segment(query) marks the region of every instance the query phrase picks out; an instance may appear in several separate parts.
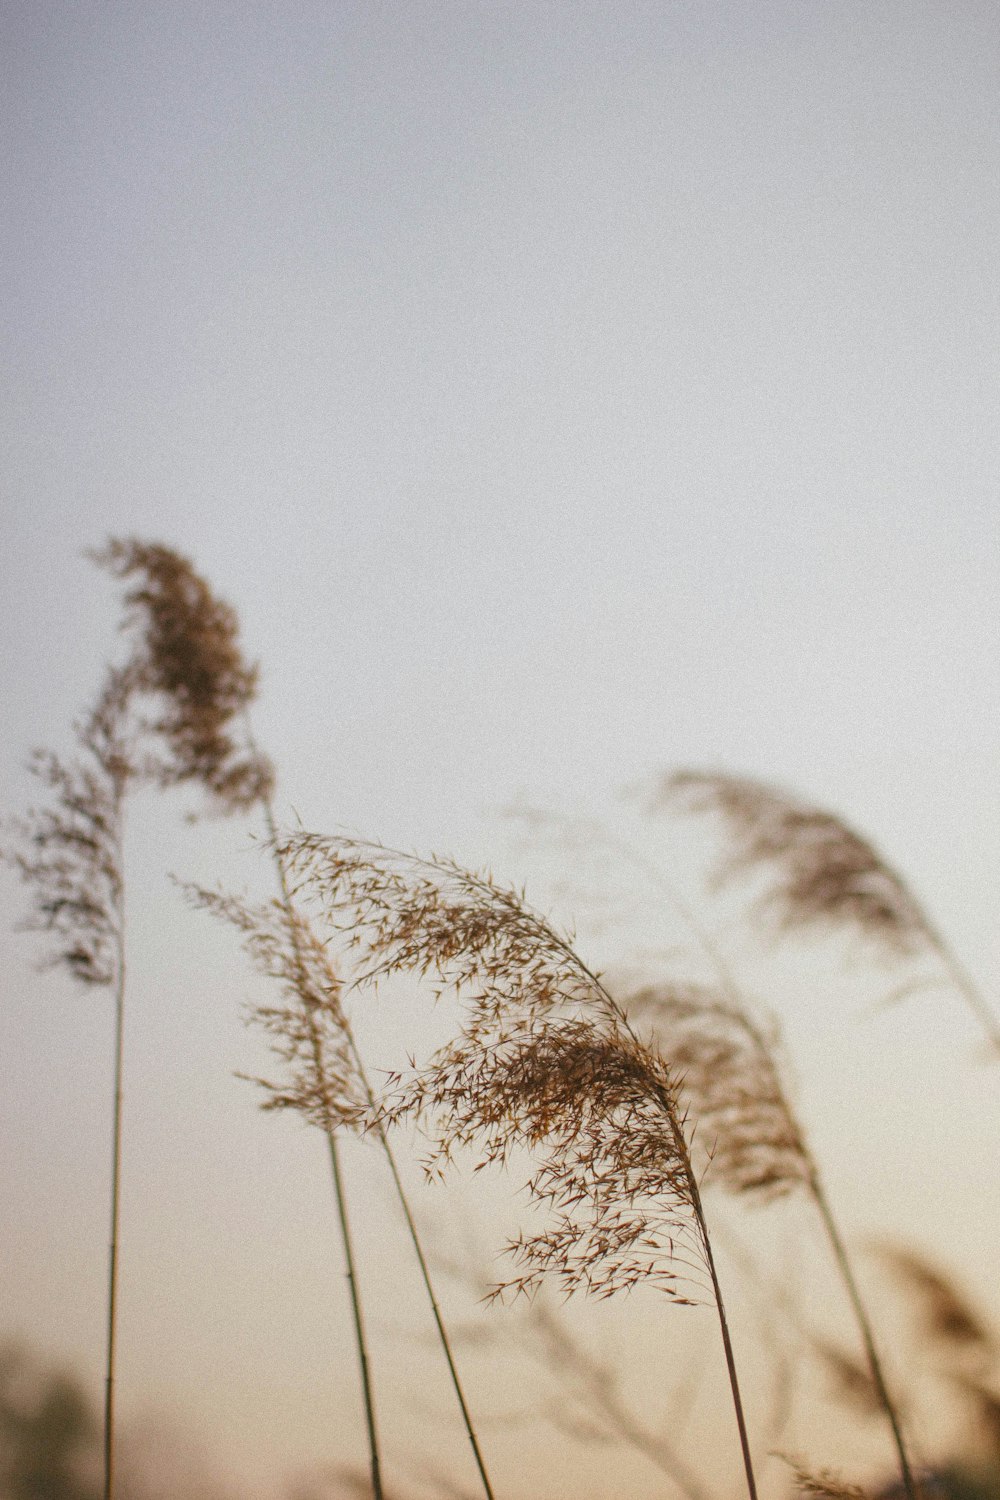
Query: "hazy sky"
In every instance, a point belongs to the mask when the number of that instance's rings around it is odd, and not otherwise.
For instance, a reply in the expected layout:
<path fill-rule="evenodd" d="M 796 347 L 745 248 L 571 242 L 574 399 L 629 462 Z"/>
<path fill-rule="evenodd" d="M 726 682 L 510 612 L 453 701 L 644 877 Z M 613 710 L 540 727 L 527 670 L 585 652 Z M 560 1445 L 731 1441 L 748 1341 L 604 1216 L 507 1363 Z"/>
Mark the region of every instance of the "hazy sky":
<path fill-rule="evenodd" d="M 517 798 L 590 813 L 657 768 L 694 763 L 771 777 L 848 815 L 907 873 L 986 990 L 996 991 L 998 620 L 1000 28 L 994 3 L 808 0 L 512 3 L 54 3 L 2 4 L 3 504 L 3 803 L 15 811 L 34 796 L 22 764 L 32 744 L 62 746 L 114 649 L 115 589 L 81 557 L 110 533 L 158 538 L 188 554 L 238 610 L 248 648 L 263 664 L 257 732 L 278 763 L 282 814 L 482 861 L 531 886 L 533 861 L 512 847 L 492 810 Z M 229 944 L 177 905 L 164 871 L 235 882 L 262 880 L 243 826 L 182 827 L 184 804 L 142 801 L 131 822 L 135 1000 L 130 1021 L 122 1402 L 181 1402 L 233 1462 L 257 1473 L 358 1453 L 351 1360 L 329 1354 L 342 1329 L 319 1144 L 256 1113 L 233 1068 L 262 1065 L 237 1016 L 244 978 Z M 974 1064 L 974 1029 L 945 992 L 872 1020 L 864 977 L 812 973 L 820 1001 L 763 961 L 753 977 L 784 1015 L 807 1106 L 852 1227 L 919 1235 L 974 1282 L 992 1273 L 998 1224 L 996 1079 Z M 98 1376 L 104 1269 L 109 1020 L 104 998 L 31 970 L 38 946 L 7 933 L 0 985 L 7 1226 L 0 1331 L 18 1328 Z M 527 1481 L 506 1449 L 505 1493 Z M 881 1169 L 857 1171 L 874 1136 Z"/>

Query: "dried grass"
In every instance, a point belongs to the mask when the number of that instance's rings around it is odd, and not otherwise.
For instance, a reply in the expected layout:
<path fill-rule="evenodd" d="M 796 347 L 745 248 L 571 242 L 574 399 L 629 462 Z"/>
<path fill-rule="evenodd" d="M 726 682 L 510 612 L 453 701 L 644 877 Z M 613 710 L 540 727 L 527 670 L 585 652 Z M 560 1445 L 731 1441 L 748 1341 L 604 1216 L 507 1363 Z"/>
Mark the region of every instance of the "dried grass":
<path fill-rule="evenodd" d="M 550 1275 L 565 1289 L 607 1295 L 639 1285 L 654 1286 L 681 1303 L 701 1298 L 708 1287 L 718 1312 L 751 1496 L 755 1489 L 733 1355 L 706 1223 L 674 1081 L 665 1060 L 639 1040 L 605 985 L 576 953 L 569 939 L 528 907 L 520 893 L 443 858 L 422 859 L 364 841 L 300 834 L 281 841 L 278 851 L 300 898 L 317 904 L 327 922 L 344 934 L 362 984 L 409 972 L 425 978 L 437 994 L 457 993 L 464 1005 L 460 1034 L 424 1065 L 396 1078 L 382 1116 L 389 1123 L 418 1119 L 430 1137 L 429 1170 L 443 1174 L 462 1147 L 476 1151 L 478 1167 L 511 1163 L 515 1150 L 529 1150 L 535 1168 L 527 1184 L 533 1203 L 549 1211 L 545 1229 L 519 1234 L 508 1247 L 517 1268 L 496 1295 L 530 1294 Z"/>

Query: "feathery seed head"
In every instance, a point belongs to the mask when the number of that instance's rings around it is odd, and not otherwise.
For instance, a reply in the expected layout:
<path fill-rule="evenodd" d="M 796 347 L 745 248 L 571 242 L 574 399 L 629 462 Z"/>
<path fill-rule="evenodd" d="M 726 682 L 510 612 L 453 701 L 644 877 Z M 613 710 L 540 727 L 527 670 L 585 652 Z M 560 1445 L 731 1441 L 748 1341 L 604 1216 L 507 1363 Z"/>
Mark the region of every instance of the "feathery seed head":
<path fill-rule="evenodd" d="M 624 997 L 621 1004 L 632 1021 L 649 1026 L 657 1049 L 670 1060 L 681 1096 L 698 1122 L 697 1146 L 704 1159 L 708 1182 L 716 1181 L 731 1193 L 748 1194 L 765 1201 L 786 1193 L 808 1181 L 811 1169 L 809 1153 L 782 1084 L 777 1065 L 777 1036 L 768 1034 L 743 1009 L 703 985 L 648 985 Z"/>
<path fill-rule="evenodd" d="M 720 885 L 764 867 L 773 881 L 761 899 L 761 905 L 773 911 L 781 928 L 851 925 L 862 934 L 901 954 L 908 954 L 920 948 L 928 939 L 927 919 L 902 879 L 866 840 L 836 816 L 801 802 L 780 790 L 754 780 L 710 772 L 684 771 L 665 777 L 651 804 L 654 811 L 676 802 L 695 813 L 714 811 L 723 817 L 732 842 L 730 852 L 719 866 L 717 880 Z"/>
<path fill-rule="evenodd" d="M 279 982 L 282 1004 L 252 1006 L 247 1018 L 261 1026 L 270 1037 L 272 1048 L 285 1064 L 285 1078 L 281 1084 L 258 1078 L 251 1079 L 266 1091 L 265 1109 L 297 1109 L 308 1121 L 327 1131 L 338 1126 L 362 1130 L 369 1114 L 368 1099 L 351 1042 L 348 1023 L 342 1007 L 342 986 L 323 944 L 301 911 L 279 900 L 254 905 L 233 896 L 187 884 L 183 889 L 191 904 L 229 923 L 241 934 L 244 950 L 260 973 Z"/>
<path fill-rule="evenodd" d="M 545 1275 L 554 1274 L 567 1292 L 580 1288 L 603 1295 L 644 1282 L 686 1302 L 685 1284 L 697 1286 L 704 1269 L 703 1225 L 672 1079 L 664 1060 L 637 1040 L 610 994 L 560 933 L 527 906 L 517 892 L 444 859 L 423 860 L 360 841 L 301 834 L 281 842 L 278 852 L 305 898 L 315 901 L 357 950 L 360 982 L 404 972 L 430 977 L 438 991 L 457 990 L 465 1003 L 461 1033 L 425 1065 L 397 1078 L 382 1111 L 386 1124 L 410 1118 L 421 1122 L 431 1140 L 430 1168 L 443 1171 L 462 1146 L 479 1150 L 478 1166 L 508 1163 L 519 1148 L 531 1152 L 535 1165 L 528 1186 L 532 1201 L 551 1212 L 546 1229 L 521 1235 L 508 1247 L 520 1269 L 496 1294 L 532 1293 Z"/>
<path fill-rule="evenodd" d="M 129 667 L 137 693 L 157 699 L 160 713 L 145 727 L 166 745 L 168 753 L 155 759 L 149 769 L 162 787 L 198 780 L 225 811 L 250 807 L 268 793 L 274 774 L 262 756 L 241 750 L 231 734 L 233 721 L 248 708 L 256 693 L 258 669 L 244 661 L 238 639 L 238 621 L 232 607 L 217 598 L 187 559 L 166 546 L 130 539 L 113 539 L 92 555 L 97 564 L 122 581 L 135 580 L 125 593 L 124 627 L 132 636 L 133 656 Z"/>
<path fill-rule="evenodd" d="M 104 986 L 113 983 L 119 971 L 122 924 L 122 839 L 124 800 L 129 783 L 136 773 L 134 739 L 130 729 L 129 710 L 133 683 L 128 671 L 110 670 L 94 707 L 74 726 L 77 745 L 76 757 L 67 760 L 49 751 L 35 751 L 29 767 L 50 793 L 50 803 L 8 823 L 13 839 L 11 847 L 0 852 L 32 890 L 33 909 L 23 926 L 52 936 L 49 965 L 65 965 L 82 984 Z"/>

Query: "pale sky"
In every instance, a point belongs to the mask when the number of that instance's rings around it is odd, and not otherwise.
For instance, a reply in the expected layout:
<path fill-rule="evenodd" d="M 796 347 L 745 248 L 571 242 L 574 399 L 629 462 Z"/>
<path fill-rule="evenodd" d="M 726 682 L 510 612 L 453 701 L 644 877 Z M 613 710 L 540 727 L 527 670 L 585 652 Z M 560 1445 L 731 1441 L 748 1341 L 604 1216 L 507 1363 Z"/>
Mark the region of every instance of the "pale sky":
<path fill-rule="evenodd" d="M 278 765 L 281 815 L 482 863 L 554 901 L 540 865 L 510 838 L 495 810 L 517 798 L 586 815 L 602 813 L 622 787 L 667 766 L 706 766 L 768 777 L 846 815 L 906 874 L 987 993 L 1000 991 L 996 922 L 998 639 L 1000 24 L 993 3 L 529 0 L 506 3 L 42 3 L 2 4 L 3 507 L 3 808 L 16 813 L 36 795 L 22 767 L 31 745 L 62 747 L 115 648 L 116 590 L 81 554 L 111 534 L 159 539 L 185 553 L 238 610 L 248 650 L 263 666 L 256 730 Z M 124 1411 L 176 1404 L 266 1497 L 290 1470 L 363 1455 L 320 1142 L 261 1115 L 232 1070 L 267 1066 L 238 1017 L 249 983 L 231 944 L 178 904 L 165 873 L 267 887 L 245 826 L 183 825 L 184 798 L 136 806 L 130 827 L 134 997 L 129 1017 L 121 1386 Z M 748 977 L 784 1019 L 805 1109 L 850 1230 L 907 1234 L 988 1294 L 1000 1217 L 994 1150 L 1000 1089 L 975 1056 L 975 1029 L 946 991 L 872 1018 L 880 977 L 756 957 L 744 949 Z M 0 1025 L 6 1204 L 0 1333 L 17 1330 L 100 1378 L 111 1031 L 106 999 L 32 970 L 39 944 L 11 933 L 22 895 L 6 873 Z M 498 1463 L 507 1500 L 539 1487 L 524 1451 L 551 1465 L 547 1494 L 614 1493 L 615 1466 L 551 1437 L 498 1431 Z M 410 1314 L 378 1304 L 398 1273 L 374 1208 L 361 1211 L 383 1344 Z M 400 1483 L 424 1414 L 398 1374 L 390 1446 Z M 701 900 L 688 837 L 659 831 L 661 855 L 692 900 Z M 411 1388 L 429 1355 L 407 1345 Z M 405 1044 L 406 1010 L 385 1031 Z M 668 1340 L 686 1312 L 665 1311 Z"/>

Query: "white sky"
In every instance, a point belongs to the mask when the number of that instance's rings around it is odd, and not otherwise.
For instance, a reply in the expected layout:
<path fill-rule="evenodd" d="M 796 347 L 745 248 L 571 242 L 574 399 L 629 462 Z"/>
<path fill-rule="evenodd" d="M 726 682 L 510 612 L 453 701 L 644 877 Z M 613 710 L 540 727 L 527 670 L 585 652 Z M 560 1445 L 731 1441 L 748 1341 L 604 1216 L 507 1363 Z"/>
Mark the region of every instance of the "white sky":
<path fill-rule="evenodd" d="M 2 4 L 3 492 L 3 802 L 15 811 L 33 796 L 22 763 L 31 744 L 62 746 L 114 646 L 115 592 L 80 556 L 110 533 L 158 538 L 186 553 L 240 613 L 248 649 L 263 662 L 258 734 L 280 766 L 282 806 L 321 830 L 342 826 L 532 877 L 490 811 L 517 796 L 588 813 L 657 767 L 692 764 L 768 776 L 846 814 L 906 872 L 985 988 L 997 992 L 998 508 L 1000 26 L 993 3 L 674 3 L 116 4 Z M 122 1401 L 185 1401 L 233 1463 L 261 1472 L 329 1456 L 329 1352 L 316 1316 L 329 1283 L 326 1240 L 308 1218 L 321 1159 L 295 1130 L 258 1117 L 231 1069 L 260 1061 L 235 1018 L 244 978 L 227 945 L 177 908 L 162 871 L 238 881 L 257 879 L 244 828 L 181 828 L 180 807 L 143 803 L 132 822 L 136 973 L 131 1055 Z M 879 1021 L 859 1020 L 865 985 L 814 1009 L 789 975 L 754 972 L 785 1017 L 812 1122 L 851 1224 L 922 1236 L 976 1283 L 996 1259 L 995 1082 L 970 1061 L 975 1035 L 951 998 L 940 993 Z M 108 1033 L 102 999 L 32 973 L 32 940 L 4 937 L 1 1024 L 13 1210 L 1 1322 L 98 1372 L 103 1268 Z M 885 1180 L 856 1171 L 874 1130 Z M 336 1397 L 350 1413 L 354 1385 L 347 1358 Z M 506 1494 L 525 1477 L 507 1455 Z"/>

